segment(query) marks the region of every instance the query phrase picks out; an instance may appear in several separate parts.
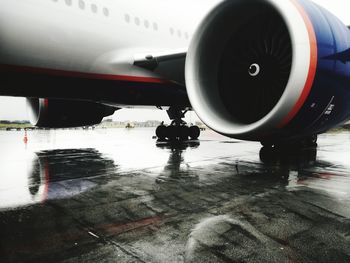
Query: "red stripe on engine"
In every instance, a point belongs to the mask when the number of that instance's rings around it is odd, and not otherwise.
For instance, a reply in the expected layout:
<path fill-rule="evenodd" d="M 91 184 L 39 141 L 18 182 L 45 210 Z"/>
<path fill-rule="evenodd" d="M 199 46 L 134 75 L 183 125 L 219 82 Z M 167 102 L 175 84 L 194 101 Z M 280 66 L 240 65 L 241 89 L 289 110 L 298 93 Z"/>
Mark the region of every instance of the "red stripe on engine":
<path fill-rule="evenodd" d="M 43 117 L 42 118 L 46 121 L 50 120 L 49 119 L 49 99 L 45 98 L 44 101 L 44 105 L 43 112 L 39 114 L 42 114 Z M 40 122 L 40 118 L 39 116 L 38 122 Z"/>
<path fill-rule="evenodd" d="M 0 71 L 6 73 L 13 72 L 20 73 L 43 74 L 51 76 L 70 77 L 74 78 L 93 79 L 107 80 L 126 81 L 144 83 L 167 84 L 171 82 L 165 79 L 150 77 L 133 76 L 121 75 L 104 74 L 94 73 L 88 73 L 69 71 L 53 69 L 45 68 L 39 68 L 26 66 L 6 65 L 0 65 Z"/>
<path fill-rule="evenodd" d="M 301 95 L 291 111 L 283 120 L 278 126 L 278 128 L 282 128 L 288 124 L 297 114 L 303 106 L 309 94 L 310 94 L 316 73 L 318 58 L 317 56 L 318 52 L 317 41 L 315 32 L 311 21 L 308 15 L 304 9 L 301 5 L 297 0 L 291 0 L 302 16 L 308 31 L 309 36 L 310 48 L 310 62 L 307 79 Z"/>
<path fill-rule="evenodd" d="M 48 107 L 49 101 L 46 97 L 46 99 L 44 99 L 44 107 L 47 111 Z"/>

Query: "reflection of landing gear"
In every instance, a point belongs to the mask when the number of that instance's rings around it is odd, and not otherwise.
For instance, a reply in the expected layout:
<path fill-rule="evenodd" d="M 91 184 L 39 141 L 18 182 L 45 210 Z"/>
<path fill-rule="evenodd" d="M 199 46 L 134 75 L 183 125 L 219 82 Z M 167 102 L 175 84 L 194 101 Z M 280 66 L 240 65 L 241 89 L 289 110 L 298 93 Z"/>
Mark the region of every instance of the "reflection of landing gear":
<path fill-rule="evenodd" d="M 183 119 L 187 112 L 180 109 L 171 107 L 167 112 L 169 117 L 172 121 L 170 125 L 166 127 L 163 123 L 157 127 L 156 131 L 156 135 L 159 140 L 164 140 L 168 139 L 170 141 L 178 140 L 181 141 L 185 141 L 189 138 L 192 140 L 197 140 L 200 134 L 200 130 L 198 126 L 193 126 L 189 127 Z"/>
<path fill-rule="evenodd" d="M 292 149 L 310 147 L 317 147 L 317 135 L 313 135 L 313 136 L 303 138 L 296 140 L 286 141 L 278 142 L 278 143 L 270 141 L 263 141 L 261 142 L 262 146 L 269 148 L 273 148 L 272 147 L 276 148 L 287 149 Z"/>
<path fill-rule="evenodd" d="M 167 163 L 164 167 L 164 169 L 156 179 L 157 184 L 165 183 L 165 185 L 184 185 L 188 186 L 188 184 L 194 183 L 198 181 L 198 177 L 196 173 L 190 172 L 190 167 L 186 164 L 184 156 L 186 155 L 188 149 L 194 149 L 199 148 L 200 142 L 195 140 L 183 142 L 184 141 L 174 140 L 176 141 L 157 142 L 156 145 L 157 148 L 164 150 L 169 153 L 169 158 Z"/>

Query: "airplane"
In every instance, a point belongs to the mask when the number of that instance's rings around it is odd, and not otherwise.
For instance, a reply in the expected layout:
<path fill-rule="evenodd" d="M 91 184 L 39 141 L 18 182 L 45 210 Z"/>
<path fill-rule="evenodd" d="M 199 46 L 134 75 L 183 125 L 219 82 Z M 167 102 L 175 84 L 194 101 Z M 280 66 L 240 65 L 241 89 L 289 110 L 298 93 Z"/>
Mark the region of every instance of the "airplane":
<path fill-rule="evenodd" d="M 158 138 L 173 140 L 198 139 L 200 131 L 197 126 L 188 127 L 182 119 L 188 110 L 193 110 L 205 124 L 213 130 L 228 137 L 244 140 L 257 141 L 268 147 L 283 145 L 307 145 L 316 143 L 318 135 L 348 120 L 350 116 L 350 65 L 347 57 L 350 46 L 350 30 L 336 16 L 309 0 L 191 0 L 144 0 L 0 0 L 0 95 L 26 97 L 33 124 L 40 127 L 67 127 L 97 124 L 105 117 L 122 108 L 140 108 L 149 107 L 166 110 L 172 123 L 168 126 L 160 125 L 156 131 Z"/>

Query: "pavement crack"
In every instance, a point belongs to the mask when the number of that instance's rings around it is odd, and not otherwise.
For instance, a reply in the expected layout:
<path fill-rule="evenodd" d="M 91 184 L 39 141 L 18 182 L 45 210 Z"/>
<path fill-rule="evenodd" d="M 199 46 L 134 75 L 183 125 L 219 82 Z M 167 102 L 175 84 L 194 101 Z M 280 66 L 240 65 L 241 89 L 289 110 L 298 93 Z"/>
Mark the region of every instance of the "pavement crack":
<path fill-rule="evenodd" d="M 305 201 L 305 203 L 317 208 L 325 212 L 337 217 L 337 218 L 341 217 L 342 219 L 346 219 L 346 217 L 344 217 L 344 216 L 330 210 L 315 204 L 310 202 Z"/>

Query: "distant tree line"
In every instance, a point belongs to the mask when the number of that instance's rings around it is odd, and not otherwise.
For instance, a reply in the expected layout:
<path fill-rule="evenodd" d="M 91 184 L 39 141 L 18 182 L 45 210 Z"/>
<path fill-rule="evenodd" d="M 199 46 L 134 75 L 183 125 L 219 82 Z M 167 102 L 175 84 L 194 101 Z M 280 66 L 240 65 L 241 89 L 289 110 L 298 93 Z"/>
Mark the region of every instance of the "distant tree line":
<path fill-rule="evenodd" d="M 0 120 L 0 124 L 8 124 L 6 125 L 11 124 L 30 124 L 30 122 L 26 120 L 17 120 L 13 121 L 5 120 Z"/>

